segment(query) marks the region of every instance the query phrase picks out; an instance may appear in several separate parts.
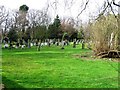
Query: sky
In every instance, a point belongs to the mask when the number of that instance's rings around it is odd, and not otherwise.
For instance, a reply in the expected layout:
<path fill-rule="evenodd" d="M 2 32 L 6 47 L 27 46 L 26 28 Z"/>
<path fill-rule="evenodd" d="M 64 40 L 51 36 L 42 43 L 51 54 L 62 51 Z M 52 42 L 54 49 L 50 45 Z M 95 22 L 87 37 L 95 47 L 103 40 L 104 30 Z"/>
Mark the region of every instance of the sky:
<path fill-rule="evenodd" d="M 0 5 L 4 5 L 6 8 L 10 9 L 14 10 L 12 9 L 16 9 L 18 10 L 20 5 L 26 4 L 29 8 L 30 9 L 34 9 L 41 10 L 47 7 L 48 3 L 51 7 L 49 8 L 49 12 L 53 18 L 54 17 L 55 17 L 57 13 L 61 18 L 64 17 L 75 17 L 73 18 L 77 17 L 78 13 L 84 8 L 85 2 L 88 0 L 61 0 L 57 0 L 58 1 L 57 3 L 56 12 L 55 9 L 55 5 L 54 3 L 56 0 L 4 0 L 0 0 Z M 90 0 L 90 2 L 89 2 L 86 10 L 81 14 L 79 18 L 80 18 L 84 21 L 86 21 L 91 15 L 95 16 L 93 15 L 97 15 L 98 11 L 99 11 L 101 6 L 103 5 L 104 1 L 105 0 Z M 115 0 L 115 1 L 117 4 L 119 0 Z M 71 1 L 72 1 L 72 5 L 71 2 Z M 65 5 L 67 6 L 66 8 Z M 108 0 L 110 1 L 112 0 Z M 64 3 L 66 2 L 66 4 Z"/>
<path fill-rule="evenodd" d="M 0 5 L 3 5 L 11 9 L 19 9 L 19 5 L 20 6 L 24 4 L 28 5 L 31 9 L 40 9 L 45 6 L 45 4 L 47 0 L 0 0 Z"/>

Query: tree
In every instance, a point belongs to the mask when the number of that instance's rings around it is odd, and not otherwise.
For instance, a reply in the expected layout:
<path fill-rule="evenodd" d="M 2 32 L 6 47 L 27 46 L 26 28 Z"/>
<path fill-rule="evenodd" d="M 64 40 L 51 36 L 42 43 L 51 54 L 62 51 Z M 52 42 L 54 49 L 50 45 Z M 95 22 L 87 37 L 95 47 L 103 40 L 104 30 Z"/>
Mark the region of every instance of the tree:
<path fill-rule="evenodd" d="M 19 7 L 19 16 L 17 22 L 18 20 L 19 27 L 21 31 L 22 29 L 22 35 L 24 35 L 25 30 L 25 26 L 29 25 L 28 24 L 28 20 L 26 18 L 27 11 L 29 10 L 29 7 L 25 5 L 23 5 Z M 23 37 L 24 36 L 20 37 L 23 38 Z"/>
<path fill-rule="evenodd" d="M 58 14 L 54 20 L 53 24 L 50 24 L 48 28 L 48 37 L 51 38 L 62 38 L 62 35 L 61 32 L 62 34 L 61 29 L 61 24 Z"/>
<path fill-rule="evenodd" d="M 35 33 L 34 38 L 44 40 L 46 37 L 46 33 L 47 29 L 46 26 L 42 25 L 40 26 L 36 26 L 34 29 L 34 35 Z"/>
<path fill-rule="evenodd" d="M 116 0 L 113 0 L 113 4 L 119 7 L 120 7 L 120 4 L 116 4 L 115 1 Z M 120 2 L 119 1 L 119 3 L 120 3 Z"/>
<path fill-rule="evenodd" d="M 63 33 L 67 33 L 67 38 L 65 39 L 71 39 L 72 40 L 76 38 L 77 38 L 77 31 L 74 27 L 74 22 L 72 18 L 72 20 L 68 19 L 69 20 L 63 20 L 61 24 L 61 29 Z"/>
<path fill-rule="evenodd" d="M 93 23 L 92 23 L 91 27 L 92 25 L 91 32 L 91 39 L 93 43 L 93 48 L 92 48 L 97 56 L 98 54 L 99 56 L 99 53 L 103 52 L 107 53 L 111 50 L 117 50 L 117 46 L 118 40 L 117 42 L 117 37 L 119 37 L 118 34 L 119 30 L 118 29 L 117 21 L 114 16 L 115 15 L 109 14 L 107 16 L 103 15 L 98 19 L 100 20 L 98 20 Z"/>
<path fill-rule="evenodd" d="M 47 30 L 46 26 L 42 25 L 41 26 L 37 26 L 33 28 L 34 30 L 34 38 L 37 39 L 38 46 L 37 50 L 40 51 L 41 45 L 41 44 L 46 38 L 46 34 Z"/>
<path fill-rule="evenodd" d="M 86 48 L 85 47 L 85 35 L 84 30 L 82 25 L 81 25 L 79 33 L 79 39 L 81 39 L 82 43 L 82 49 Z"/>
<path fill-rule="evenodd" d="M 25 31 L 23 38 L 24 37 L 25 42 L 27 42 L 27 44 L 28 48 L 32 47 L 30 46 L 31 38 L 31 28 L 30 27 L 26 29 L 28 30 Z"/>
<path fill-rule="evenodd" d="M 6 10 L 4 6 L 0 6 L 0 26 L 1 26 L 3 22 L 4 22 L 7 15 Z"/>
<path fill-rule="evenodd" d="M 19 11 L 24 11 L 25 12 L 29 10 L 29 7 L 26 5 L 22 5 L 21 7 L 20 5 Z"/>
<path fill-rule="evenodd" d="M 66 34 L 67 36 L 67 33 L 64 33 L 62 37 L 62 45 L 61 49 L 64 49 L 64 42 L 63 41 L 65 37 Z"/>
<path fill-rule="evenodd" d="M 15 25 L 17 29 L 19 38 L 21 42 L 27 41 L 25 42 L 27 42 L 27 45 L 31 45 L 29 43 L 29 41 L 24 40 L 26 39 L 26 35 L 24 34 L 26 34 L 26 30 L 27 28 L 25 27 L 28 27 L 28 23 L 29 23 L 26 17 L 29 9 L 30 8 L 26 5 L 22 5 L 19 7 L 19 11 L 15 14 L 15 21 L 16 21 Z M 28 38 L 28 40 L 29 40 L 29 39 Z M 22 44 L 23 43 L 21 43 L 21 44 Z M 28 46 L 28 47 L 29 47 L 30 46 Z"/>
<path fill-rule="evenodd" d="M 61 24 L 58 14 L 54 20 L 53 25 L 58 29 L 60 26 Z"/>
<path fill-rule="evenodd" d="M 119 29 L 118 36 L 118 49 L 120 52 L 120 27 L 117 28 Z M 118 11 L 119 11 L 118 16 L 118 25 L 120 25 L 120 2 L 119 0 L 119 4 Z"/>
<path fill-rule="evenodd" d="M 47 35 L 49 39 L 53 39 L 56 38 L 56 33 L 55 28 L 53 24 L 50 24 L 48 28 Z"/>
<path fill-rule="evenodd" d="M 6 29 L 7 27 L 6 26 L 8 26 L 6 21 L 7 21 L 8 15 L 9 15 L 9 13 L 4 6 L 0 6 L 0 31 L 1 31 L 1 34 L 2 36 L 1 39 L 3 39 L 6 33 Z M 5 28 L 3 29 L 3 27 Z M 5 22 L 5 23 L 4 23 Z M 4 27 L 5 26 L 5 27 Z"/>
<path fill-rule="evenodd" d="M 80 39 L 84 39 L 84 37 L 83 26 L 80 26 L 80 29 L 78 31 L 78 38 Z"/>
<path fill-rule="evenodd" d="M 16 30 L 16 29 L 17 28 L 13 27 L 9 30 L 7 37 L 8 36 L 10 43 L 15 42 L 17 42 L 18 36 Z"/>

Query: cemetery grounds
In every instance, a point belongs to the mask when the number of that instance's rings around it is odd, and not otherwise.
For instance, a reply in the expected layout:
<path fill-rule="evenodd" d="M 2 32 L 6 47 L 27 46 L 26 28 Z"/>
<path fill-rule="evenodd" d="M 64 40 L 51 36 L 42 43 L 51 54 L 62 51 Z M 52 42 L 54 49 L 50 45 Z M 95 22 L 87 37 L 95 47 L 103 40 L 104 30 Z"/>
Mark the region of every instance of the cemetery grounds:
<path fill-rule="evenodd" d="M 102 59 L 94 57 L 92 51 L 86 48 L 87 49 L 81 49 L 81 45 L 77 45 L 77 47 L 73 49 L 72 45 L 68 46 L 65 46 L 65 49 L 61 50 L 59 46 L 55 46 L 53 45 L 49 47 L 47 46 L 42 47 L 40 51 L 37 51 L 36 47 L 20 49 L 2 49 L 2 84 L 3 84 L 5 88 L 118 88 L 118 62 L 111 59 Z"/>

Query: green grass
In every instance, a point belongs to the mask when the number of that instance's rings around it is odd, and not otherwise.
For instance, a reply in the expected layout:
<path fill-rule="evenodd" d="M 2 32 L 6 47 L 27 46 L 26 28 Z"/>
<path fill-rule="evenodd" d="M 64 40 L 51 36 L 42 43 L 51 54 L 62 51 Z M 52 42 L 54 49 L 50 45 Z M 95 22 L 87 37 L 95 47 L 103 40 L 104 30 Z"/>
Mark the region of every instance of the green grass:
<path fill-rule="evenodd" d="M 92 58 L 89 60 L 84 59 L 86 58 L 78 58 L 73 55 L 76 54 L 82 54 L 87 52 L 91 52 L 91 51 L 86 49 L 82 50 L 78 45 L 77 48 L 72 48 L 72 46 L 68 46 L 63 50 L 59 49 L 61 48 L 56 46 L 49 47 L 45 46 L 47 47 L 42 47 L 41 51 L 36 51 L 36 47 L 34 47 L 30 49 L 13 49 L 11 50 L 7 49 L 3 49 L 2 54 L 2 74 L 3 78 L 2 79 L 4 85 L 5 83 L 5 87 L 12 88 L 16 87 L 17 88 L 21 88 L 19 87 L 26 88 L 117 88 L 118 86 L 118 72 L 114 69 L 118 69 L 118 64 L 119 63 L 106 60 L 102 60 L 98 59 L 94 60 Z M 110 62 L 112 66 L 109 64 Z M 115 68 L 111 67 L 114 66 Z"/>

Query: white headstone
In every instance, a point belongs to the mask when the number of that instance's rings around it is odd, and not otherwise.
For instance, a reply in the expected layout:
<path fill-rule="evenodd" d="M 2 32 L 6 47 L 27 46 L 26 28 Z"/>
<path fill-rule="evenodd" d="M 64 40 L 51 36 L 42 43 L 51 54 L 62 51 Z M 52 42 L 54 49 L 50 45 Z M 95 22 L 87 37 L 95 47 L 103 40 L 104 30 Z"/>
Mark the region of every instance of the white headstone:
<path fill-rule="evenodd" d="M 48 45 L 46 41 L 45 44 L 46 47 Z"/>
<path fill-rule="evenodd" d="M 33 46 L 33 44 L 32 42 L 30 46 Z"/>
<path fill-rule="evenodd" d="M 17 45 L 13 45 L 13 48 L 17 47 L 15 46 Z"/>
<path fill-rule="evenodd" d="M 4 48 L 8 48 L 10 46 L 6 43 L 4 46 Z"/>
<path fill-rule="evenodd" d="M 22 49 L 25 48 L 25 45 L 22 45 L 21 47 Z"/>

